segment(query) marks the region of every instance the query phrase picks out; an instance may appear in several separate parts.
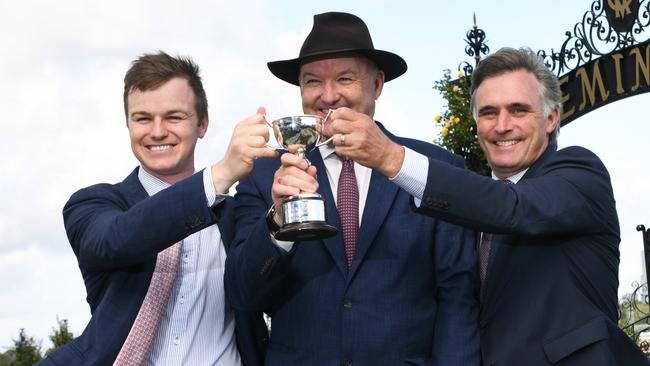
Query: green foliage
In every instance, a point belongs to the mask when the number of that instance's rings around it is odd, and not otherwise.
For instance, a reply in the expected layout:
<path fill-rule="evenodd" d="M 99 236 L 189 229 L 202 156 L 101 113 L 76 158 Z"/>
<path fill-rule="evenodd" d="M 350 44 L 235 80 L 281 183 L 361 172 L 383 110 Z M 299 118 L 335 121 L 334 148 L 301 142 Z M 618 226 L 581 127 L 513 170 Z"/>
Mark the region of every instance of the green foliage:
<path fill-rule="evenodd" d="M 441 128 L 434 142 L 458 155 L 462 156 L 468 168 L 482 175 L 490 175 L 490 169 L 484 154 L 480 147 L 477 137 L 476 124 L 472 116 L 470 108 L 470 79 L 459 72 L 459 79 L 451 80 L 451 70 L 445 70 L 443 79 L 435 82 L 434 87 L 447 102 L 446 109 L 439 115 L 435 117 L 435 121 Z"/>
<path fill-rule="evenodd" d="M 52 327 L 52 333 L 49 337 L 53 345 L 52 347 L 47 350 L 45 354 L 46 356 L 53 352 L 60 347 L 73 340 L 74 336 L 72 332 L 69 331 L 68 323 L 68 319 L 59 320 L 57 316 L 58 329 Z"/>
<path fill-rule="evenodd" d="M 3 365 L 21 366 L 31 366 L 42 359 L 40 342 L 38 342 L 32 337 L 27 336 L 23 327 L 19 332 L 19 338 L 13 340 L 14 345 L 8 351 L 4 353 L 0 359 L 1 362 L 8 362 Z"/>
<path fill-rule="evenodd" d="M 52 332 L 49 337 L 53 346 L 46 351 L 45 355 L 42 355 L 40 341 L 37 342 L 34 338 L 27 335 L 24 328 L 20 329 L 18 339 L 13 340 L 13 346 L 8 348 L 6 352 L 0 354 L 0 366 L 31 366 L 60 347 L 74 339 L 73 333 L 69 331 L 68 323 L 67 319 L 59 320 L 57 316 L 57 321 L 58 329 L 55 327 L 52 328 Z"/>

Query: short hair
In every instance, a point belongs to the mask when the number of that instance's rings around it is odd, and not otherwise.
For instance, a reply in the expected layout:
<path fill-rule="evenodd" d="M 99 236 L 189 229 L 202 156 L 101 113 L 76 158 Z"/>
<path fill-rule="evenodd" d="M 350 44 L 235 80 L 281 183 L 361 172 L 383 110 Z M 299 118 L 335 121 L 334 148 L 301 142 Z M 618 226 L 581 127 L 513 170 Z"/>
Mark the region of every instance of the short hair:
<path fill-rule="evenodd" d="M 123 99 L 125 115 L 128 123 L 128 96 L 131 92 L 136 90 L 143 91 L 154 90 L 175 77 L 181 77 L 186 79 L 194 93 L 195 97 L 195 107 L 198 117 L 198 124 L 208 115 L 208 106 L 207 97 L 201 80 L 199 67 L 188 57 L 179 56 L 173 57 L 162 51 L 152 54 L 144 54 L 133 61 L 124 78 L 124 88 Z"/>
<path fill-rule="evenodd" d="M 480 61 L 472 74 L 471 87 L 471 97 L 470 104 L 472 113 L 475 120 L 478 121 L 478 114 L 476 103 L 476 91 L 482 82 L 486 79 L 492 77 L 499 76 L 506 73 L 520 70 L 524 70 L 533 74 L 540 83 L 539 93 L 543 100 L 545 119 L 555 109 L 557 109 L 560 117 L 562 109 L 561 91 L 558 79 L 544 63 L 542 58 L 533 52 L 530 48 L 524 47 L 517 49 L 505 47 L 492 54 L 489 55 Z M 555 131 L 549 135 L 549 144 L 556 147 L 560 128 L 560 121 L 558 121 Z"/>

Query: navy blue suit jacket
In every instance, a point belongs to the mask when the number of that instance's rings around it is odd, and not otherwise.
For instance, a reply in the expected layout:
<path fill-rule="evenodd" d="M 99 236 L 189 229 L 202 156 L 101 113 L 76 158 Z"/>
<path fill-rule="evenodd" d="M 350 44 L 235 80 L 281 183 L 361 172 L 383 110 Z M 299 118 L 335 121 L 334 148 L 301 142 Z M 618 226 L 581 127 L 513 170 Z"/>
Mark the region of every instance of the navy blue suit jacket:
<path fill-rule="evenodd" d="M 429 174 L 420 212 L 478 230 L 493 233 L 492 252 L 485 284 L 482 290 L 480 320 L 483 365 L 585 365 L 646 365 L 647 361 L 639 350 L 617 326 L 617 301 L 619 250 L 619 224 L 609 175 L 605 167 L 595 154 L 581 147 L 570 147 L 557 151 L 550 146 L 516 185 L 505 185 L 491 179 L 429 160 Z"/>
<path fill-rule="evenodd" d="M 346 262 L 339 218 L 322 159 L 317 149 L 308 154 L 308 158 L 318 169 L 319 192 L 325 199 L 328 222 L 340 230 L 332 239 L 296 242 L 288 254 L 272 243 L 265 219 L 266 212 L 272 204 L 271 189 L 274 173 L 279 166 L 279 159 L 257 159 L 252 173 L 236 187 L 236 235 L 233 247 L 226 261 L 226 291 L 234 307 L 254 311 L 263 310 L 272 317 L 272 328 L 266 365 L 339 365 L 343 364 L 364 365 L 479 365 L 478 345 L 475 236 L 472 231 L 415 213 L 409 205 L 410 196 L 386 177 L 373 170 L 354 257 L 349 270 Z M 395 141 L 447 164 L 462 166 L 462 160 L 436 146 L 419 141 L 395 137 L 387 133 Z"/>
<path fill-rule="evenodd" d="M 228 249 L 233 237 L 232 200 L 228 198 L 213 209 L 207 207 L 201 172 L 196 174 L 150 197 L 139 182 L 136 168 L 123 182 L 114 185 L 100 184 L 77 191 L 65 205 L 63 212 L 66 231 L 83 276 L 92 316 L 88 325 L 81 335 L 52 354 L 43 361 L 41 365 L 112 365 L 129 332 L 148 289 L 155 265 L 158 252 L 200 230 L 216 223 L 219 227 L 223 241 Z M 260 312 L 256 315 L 236 312 L 236 327 L 238 346 L 243 362 L 248 365 L 262 365 L 267 332 Z"/>

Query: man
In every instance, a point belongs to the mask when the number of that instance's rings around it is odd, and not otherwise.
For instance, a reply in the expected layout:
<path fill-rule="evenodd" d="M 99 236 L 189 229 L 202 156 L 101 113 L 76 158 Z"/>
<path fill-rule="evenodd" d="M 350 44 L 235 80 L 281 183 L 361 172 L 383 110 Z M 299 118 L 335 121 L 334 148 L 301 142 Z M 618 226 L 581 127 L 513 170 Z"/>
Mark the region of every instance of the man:
<path fill-rule="evenodd" d="M 307 154 L 312 166 L 294 154 L 284 154 L 281 159 L 258 159 L 252 173 L 238 185 L 236 197 L 236 240 L 226 262 L 226 290 L 234 307 L 252 311 L 263 310 L 272 317 L 272 330 L 266 365 L 479 365 L 474 234 L 459 227 L 414 213 L 410 207 L 410 195 L 390 182 L 386 176 L 336 155 L 333 146 L 323 146 Z M 376 125 L 379 138 L 388 138 L 447 164 L 463 165 L 461 159 L 433 145 L 392 135 L 373 120 L 376 99 L 380 96 L 384 83 L 406 72 L 406 62 L 395 54 L 374 49 L 368 29 L 361 19 L 345 12 L 315 15 L 313 27 L 296 59 L 268 63 L 270 70 L 276 77 L 300 87 L 304 113 L 325 116 L 331 108 L 333 120 Z M 278 209 L 285 198 L 295 193 L 316 191 L 324 197 L 328 223 L 338 228 L 338 235 L 322 240 L 307 240 L 300 242 L 278 242 L 271 237 L 280 224 Z"/>
<path fill-rule="evenodd" d="M 226 252 L 233 236 L 232 203 L 226 194 L 231 185 L 249 173 L 254 157 L 276 155 L 265 147 L 268 136 L 262 110 L 238 124 L 223 159 L 207 169 L 195 173 L 194 153 L 197 140 L 204 136 L 208 127 L 207 100 L 197 66 L 189 59 L 160 53 L 146 54 L 135 60 L 125 76 L 124 105 L 132 151 L 141 164 L 122 183 L 96 185 L 77 191 L 63 209 L 65 228 L 83 275 L 92 317 L 82 335 L 47 358 L 43 365 L 221 365 L 262 365 L 266 329 L 261 317 L 238 313 L 236 319 L 225 299 L 222 279 Z"/>
<path fill-rule="evenodd" d="M 476 121 L 479 141 L 491 167 L 494 180 L 444 164 L 392 143 L 376 147 L 376 151 L 397 151 L 386 160 L 399 161 L 397 169 L 373 158 L 373 151 L 367 148 L 362 130 L 334 120 L 332 127 L 336 142 L 338 134 L 344 134 L 346 144 L 335 149 L 355 159 L 368 156 L 364 163 L 383 172 L 415 197 L 419 212 L 483 232 L 479 248 L 482 280 L 480 322 L 483 365 L 647 365 L 647 361 L 626 335 L 617 327 L 617 307 L 619 226 L 609 174 L 598 156 L 580 146 L 557 150 L 561 97 L 558 80 L 532 50 L 504 48 L 482 60 L 472 75 L 471 108 Z"/>

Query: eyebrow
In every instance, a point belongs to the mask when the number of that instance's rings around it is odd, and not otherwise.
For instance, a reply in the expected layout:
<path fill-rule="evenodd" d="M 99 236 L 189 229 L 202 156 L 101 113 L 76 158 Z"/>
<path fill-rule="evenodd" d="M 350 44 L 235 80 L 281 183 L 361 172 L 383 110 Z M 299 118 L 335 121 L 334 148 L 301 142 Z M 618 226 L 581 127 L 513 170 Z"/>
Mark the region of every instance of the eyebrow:
<path fill-rule="evenodd" d="M 191 112 L 180 110 L 170 110 L 164 112 L 164 115 L 169 115 L 178 113 L 183 114 L 188 117 L 194 116 L 192 112 Z M 142 111 L 135 111 L 130 114 L 130 118 L 138 115 L 147 116 L 151 116 L 152 114 L 148 112 Z"/>

